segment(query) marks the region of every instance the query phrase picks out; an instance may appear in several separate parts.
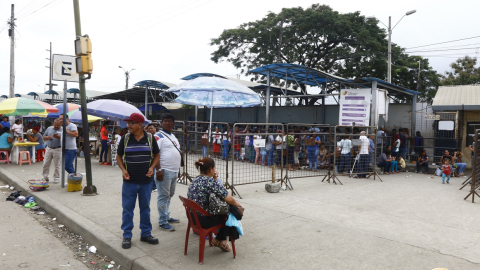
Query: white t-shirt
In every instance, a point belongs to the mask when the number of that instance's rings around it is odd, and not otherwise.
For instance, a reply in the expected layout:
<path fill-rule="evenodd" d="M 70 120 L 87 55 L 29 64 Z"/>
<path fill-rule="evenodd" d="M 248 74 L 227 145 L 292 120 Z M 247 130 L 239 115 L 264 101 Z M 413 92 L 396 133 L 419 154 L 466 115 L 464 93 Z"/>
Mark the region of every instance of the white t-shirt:
<path fill-rule="evenodd" d="M 369 148 L 370 144 L 369 139 L 365 136 L 360 136 L 359 138 L 361 142 L 360 154 L 369 154 Z"/>
<path fill-rule="evenodd" d="M 14 136 L 21 136 L 23 133 L 23 128 L 22 124 L 16 125 L 18 124 L 14 124 L 11 129 L 14 131 Z"/>
<path fill-rule="evenodd" d="M 395 148 L 395 152 L 399 152 L 399 148 L 401 143 L 400 139 L 397 139 L 394 144 Z"/>
<path fill-rule="evenodd" d="M 352 143 L 350 139 L 342 139 L 339 144 L 341 146 L 342 150 L 341 149 L 341 154 L 347 154 L 351 153 Z"/>
<path fill-rule="evenodd" d="M 278 135 L 275 140 L 278 142 L 282 143 L 278 145 L 276 145 L 276 149 L 278 150 L 282 150 L 283 137 L 280 135 Z"/>
<path fill-rule="evenodd" d="M 275 138 L 271 135 L 268 135 L 268 138 L 266 144 L 266 149 L 267 151 L 271 150 L 273 145 L 274 139 Z"/>
<path fill-rule="evenodd" d="M 161 169 L 164 169 L 173 172 L 178 172 L 180 167 L 181 161 L 181 155 L 179 151 L 181 147 L 179 142 L 177 138 L 173 134 L 169 134 L 165 131 L 161 131 L 156 134 L 159 138 L 157 142 L 158 146 L 160 150 L 160 165 Z"/>
<path fill-rule="evenodd" d="M 216 132 L 212 133 L 212 137 L 213 143 L 220 144 L 222 143 L 222 137 L 221 133 L 214 133 Z"/>
<path fill-rule="evenodd" d="M 230 141 L 230 137 L 229 139 L 228 134 L 227 132 L 222 133 L 224 134 L 223 139 L 225 142 L 226 140 Z"/>

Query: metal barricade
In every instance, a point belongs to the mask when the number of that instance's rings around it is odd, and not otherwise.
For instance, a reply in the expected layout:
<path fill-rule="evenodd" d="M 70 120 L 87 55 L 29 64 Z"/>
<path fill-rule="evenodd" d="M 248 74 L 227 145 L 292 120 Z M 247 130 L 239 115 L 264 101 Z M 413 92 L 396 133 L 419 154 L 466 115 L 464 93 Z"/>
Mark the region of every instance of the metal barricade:
<path fill-rule="evenodd" d="M 377 138 L 376 133 L 376 128 L 371 126 L 354 127 L 350 126 L 336 126 L 334 138 L 336 145 L 334 162 L 333 181 L 339 181 L 337 175 L 347 175 L 351 177 L 355 175 L 355 178 L 368 178 L 373 175 L 374 181 L 378 176 L 378 180 L 382 181 L 376 172 L 377 165 L 376 160 L 377 154 L 375 144 Z M 390 173 L 391 167 L 395 167 L 395 163 L 398 162 L 393 160 L 381 164 L 387 171 L 387 173 Z M 355 132 L 352 132 L 352 128 L 356 128 Z M 366 134 L 362 134 L 363 130 Z"/>
<path fill-rule="evenodd" d="M 284 138 L 282 134 L 277 132 L 282 132 L 286 126 L 282 124 L 270 123 L 272 124 L 260 123 L 239 123 L 234 125 L 231 140 L 232 151 L 230 155 L 231 159 L 231 165 L 232 175 L 231 173 L 232 194 L 240 195 L 234 186 L 249 184 L 272 181 L 272 182 L 283 181 L 284 171 L 282 164 L 284 164 L 283 147 Z"/>
<path fill-rule="evenodd" d="M 190 180 L 194 177 L 200 174 L 195 167 L 194 163 L 198 160 L 204 157 L 209 157 L 214 159 L 216 168 L 219 173 L 220 178 L 222 179 L 226 188 L 230 188 L 229 180 L 227 155 L 229 146 L 228 142 L 229 142 L 230 127 L 228 123 L 222 122 L 211 122 L 212 132 L 209 132 L 210 122 L 196 121 L 188 121 L 186 130 L 187 134 L 186 139 L 187 148 L 185 154 L 185 173 L 186 179 Z"/>
<path fill-rule="evenodd" d="M 286 148 L 285 163 L 287 167 L 285 177 L 282 182 L 291 189 L 294 189 L 289 179 L 308 177 L 319 177 L 324 176 L 323 181 L 330 178 L 330 171 L 333 167 L 332 153 L 333 145 L 333 138 L 330 125 L 314 124 L 288 124 L 286 130 L 287 131 L 285 139 Z"/>
<path fill-rule="evenodd" d="M 185 122 L 183 121 L 175 121 L 174 124 L 174 128 L 172 129 L 172 133 L 178 140 L 180 144 L 180 149 L 182 153 L 182 158 L 184 162 L 184 166 L 180 168 L 180 173 L 181 177 L 177 180 L 177 184 L 178 183 L 186 184 L 187 183 L 185 171 L 185 159 L 186 161 L 185 153 L 186 145 L 185 126 Z"/>

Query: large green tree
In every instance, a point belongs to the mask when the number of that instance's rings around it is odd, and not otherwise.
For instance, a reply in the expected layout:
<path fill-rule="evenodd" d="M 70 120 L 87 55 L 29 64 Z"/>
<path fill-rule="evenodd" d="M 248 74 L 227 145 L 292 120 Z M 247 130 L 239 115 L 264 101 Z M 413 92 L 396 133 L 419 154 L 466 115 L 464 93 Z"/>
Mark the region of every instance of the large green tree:
<path fill-rule="evenodd" d="M 447 72 L 442 76 L 441 85 L 459 85 L 480 84 L 480 67 L 476 67 L 477 63 L 477 58 L 473 58 L 468 56 L 458 59 L 450 65 L 452 69 L 451 71 Z"/>
<path fill-rule="evenodd" d="M 210 45 L 215 46 L 216 50 L 212 54 L 211 60 L 217 63 L 223 61 L 230 62 L 244 74 L 254 68 L 269 64 L 282 62 L 302 65 L 347 78 L 373 77 L 385 79 L 387 72 L 387 43 L 385 30 L 378 27 L 378 20 L 371 18 L 367 18 L 358 12 L 348 13 L 340 13 L 325 5 L 315 4 L 308 8 L 285 8 L 278 14 L 269 12 L 263 19 L 242 24 L 238 28 L 224 30 L 220 36 L 211 40 Z M 411 58 L 398 46 L 392 43 L 392 82 L 410 89 L 418 88 L 411 82 L 416 81 L 417 77 L 410 77 L 419 69 L 414 64 L 417 58 Z M 422 62 L 422 73 L 435 73 L 428 64 L 428 60 L 419 58 Z M 420 86 L 422 91 L 436 87 L 433 77 Z M 311 99 L 309 104 L 313 105 L 317 99 Z M 411 76 L 406 79 L 400 76 Z"/>

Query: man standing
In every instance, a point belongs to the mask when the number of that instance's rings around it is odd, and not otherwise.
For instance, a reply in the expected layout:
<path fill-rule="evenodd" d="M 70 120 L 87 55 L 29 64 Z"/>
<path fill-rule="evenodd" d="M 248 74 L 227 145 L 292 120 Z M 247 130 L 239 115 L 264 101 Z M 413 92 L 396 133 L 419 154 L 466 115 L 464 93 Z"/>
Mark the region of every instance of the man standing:
<path fill-rule="evenodd" d="M 75 173 L 75 169 L 73 163 L 77 154 L 77 150 L 76 139 L 78 137 L 78 133 L 77 126 L 74 124 L 69 122 L 69 118 L 67 114 L 66 117 L 66 134 L 65 147 L 64 145 L 65 151 L 65 169 L 68 173 L 69 174 Z M 63 114 L 61 114 L 59 118 L 63 126 Z"/>
<path fill-rule="evenodd" d="M 181 221 L 170 216 L 170 210 L 169 210 L 171 199 L 175 193 L 176 181 L 180 176 L 179 170 L 181 163 L 181 147 L 179 141 L 172 132 L 175 120 L 172 114 L 164 114 L 162 118 L 162 131 L 158 132 L 159 140 L 157 141 L 160 152 L 160 163 L 157 165 L 156 182 L 158 194 L 157 197 L 157 206 L 159 214 L 159 225 L 162 230 L 173 231 L 176 229 L 169 223 L 178 223 Z"/>
<path fill-rule="evenodd" d="M 366 136 L 366 132 L 361 130 L 360 135 L 361 135 L 359 138 L 361 142 L 359 153 L 360 155 L 358 163 L 359 163 L 358 168 L 358 170 L 360 173 L 369 171 L 368 170 L 368 165 L 370 161 L 369 150 L 370 144 L 369 140 Z M 366 174 L 358 174 L 357 177 L 360 178 L 366 178 Z"/>
<path fill-rule="evenodd" d="M 384 128 L 385 127 L 381 126 L 380 127 L 378 130 L 376 136 L 377 134 L 377 142 L 376 142 L 378 146 L 382 147 L 382 145 L 384 142 L 385 133 Z M 383 152 L 383 149 L 382 150 Z"/>
<path fill-rule="evenodd" d="M 8 119 L 8 117 L 3 117 L 3 121 L 1 122 L 0 123 L 1 126 L 5 128 L 5 127 L 10 129 L 10 123 Z"/>
<path fill-rule="evenodd" d="M 406 159 L 406 154 L 408 150 L 407 146 L 407 142 L 408 136 L 406 133 L 406 129 L 402 129 L 399 134 L 400 140 L 400 154 L 405 161 Z"/>
<path fill-rule="evenodd" d="M 43 170 L 43 177 L 49 182 L 49 173 L 50 165 L 53 158 L 54 164 L 54 182 L 55 184 L 59 183 L 60 173 L 61 167 L 61 163 L 60 163 L 62 155 L 61 146 L 61 141 L 60 141 L 63 128 L 62 128 L 60 120 L 57 118 L 54 122 L 53 126 L 48 127 L 45 132 L 43 137 L 44 141 L 47 145 L 44 159 Z"/>
<path fill-rule="evenodd" d="M 144 116 L 138 113 L 134 113 L 126 120 L 129 132 L 121 138 L 117 151 L 117 163 L 122 172 L 123 179 L 122 194 L 122 222 L 121 229 L 124 231 L 123 236 L 122 248 L 127 249 L 131 247 L 132 230 L 134 226 L 133 221 L 134 211 L 137 198 L 138 197 L 140 212 L 140 217 L 141 241 L 151 244 L 158 244 L 159 240 L 151 235 L 152 227 L 150 216 L 151 184 L 153 180 L 154 171 L 153 170 L 159 160 L 159 149 L 151 134 L 146 132 L 141 128 L 144 121 Z"/>

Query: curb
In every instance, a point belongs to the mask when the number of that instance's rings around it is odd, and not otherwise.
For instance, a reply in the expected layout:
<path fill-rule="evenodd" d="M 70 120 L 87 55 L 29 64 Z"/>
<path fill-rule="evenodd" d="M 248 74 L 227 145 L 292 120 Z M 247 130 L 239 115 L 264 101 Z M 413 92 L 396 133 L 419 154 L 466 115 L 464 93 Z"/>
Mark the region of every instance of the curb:
<path fill-rule="evenodd" d="M 133 246 L 127 251 L 121 248 L 121 241 L 117 236 L 101 227 L 61 204 L 50 196 L 47 191 L 33 192 L 29 189 L 29 185 L 24 181 L 6 170 L 0 168 L 0 179 L 4 181 L 8 184 L 15 187 L 15 190 L 22 191 L 22 195 L 26 196 L 30 195 L 35 197 L 37 203 L 49 213 L 53 215 L 74 233 L 81 235 L 84 240 L 93 245 L 104 254 L 122 266 L 122 269 L 140 270 L 159 269 L 172 269 L 167 266 L 161 264 L 137 247 Z"/>

